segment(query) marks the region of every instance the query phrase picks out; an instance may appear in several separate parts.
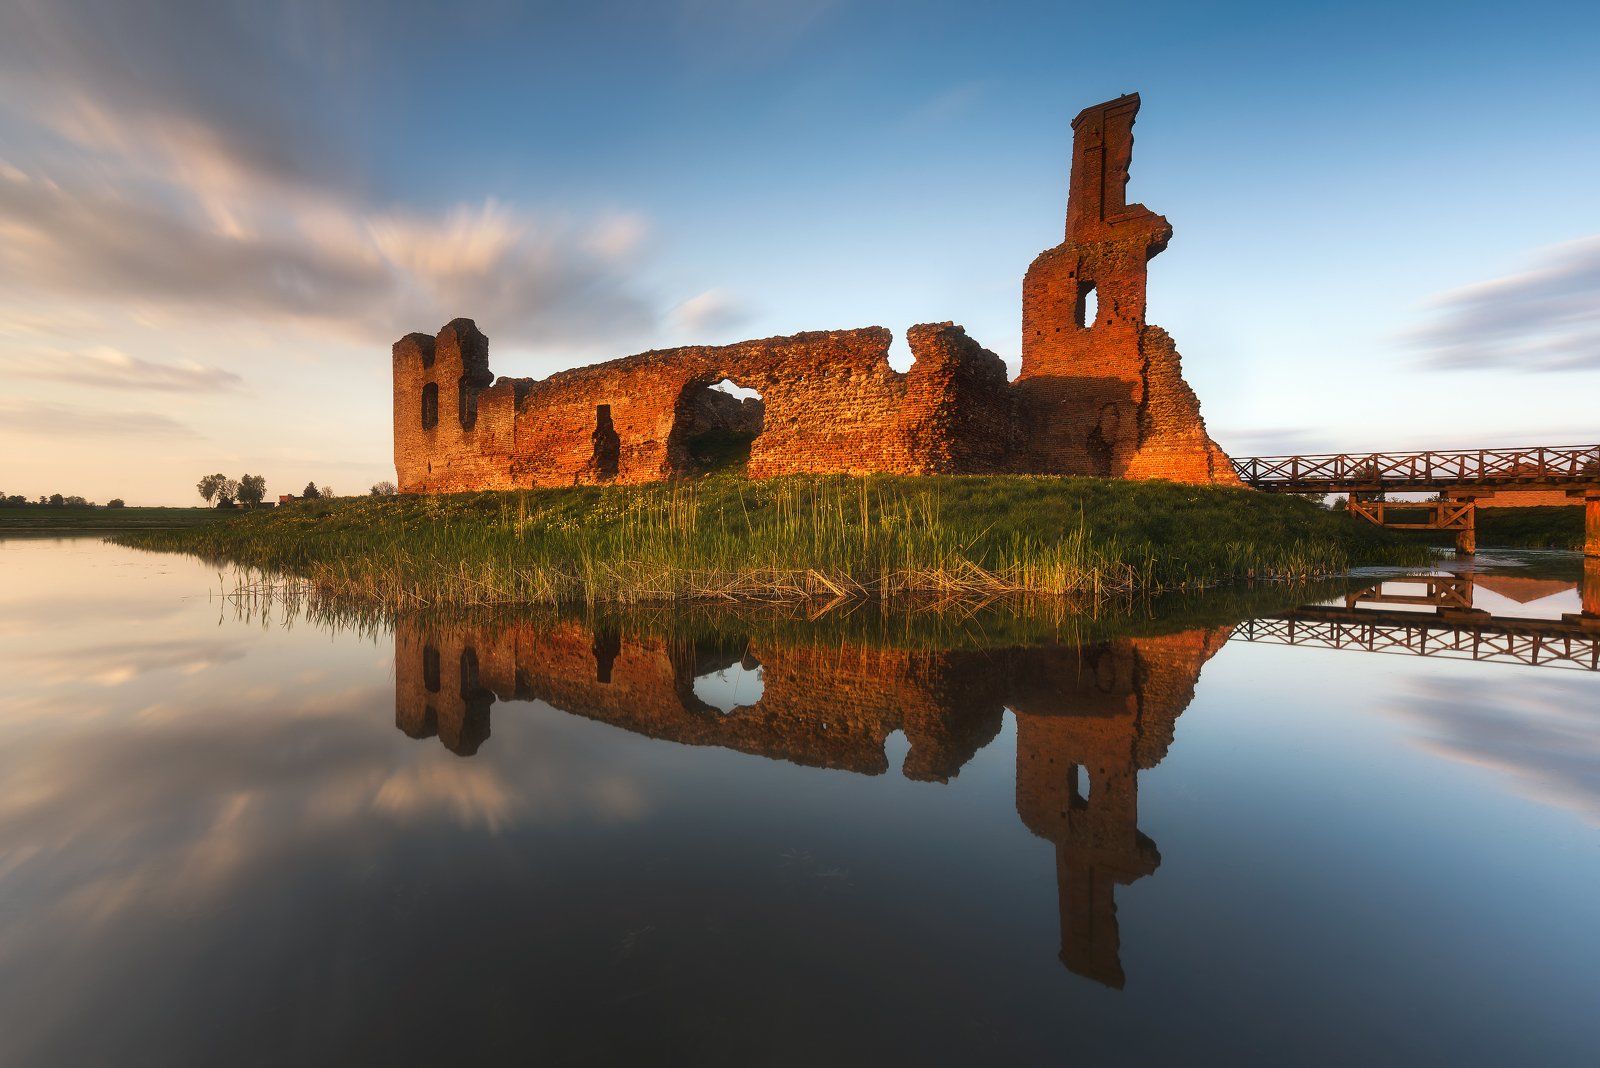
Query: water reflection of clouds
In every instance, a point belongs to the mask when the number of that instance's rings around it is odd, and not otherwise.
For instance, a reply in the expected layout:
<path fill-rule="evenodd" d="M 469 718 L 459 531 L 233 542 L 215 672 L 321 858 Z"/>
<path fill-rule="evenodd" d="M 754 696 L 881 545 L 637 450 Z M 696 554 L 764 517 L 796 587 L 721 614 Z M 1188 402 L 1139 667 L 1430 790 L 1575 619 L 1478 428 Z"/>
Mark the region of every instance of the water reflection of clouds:
<path fill-rule="evenodd" d="M 273 856 L 321 840 L 358 840 L 382 827 L 414 829 L 432 825 L 498 832 L 514 827 L 588 820 L 611 824 L 643 818 L 649 806 L 639 787 L 623 774 L 555 762 L 464 762 L 440 751 L 397 744 L 384 726 L 393 691 L 383 683 L 237 708 L 225 716 L 183 705 L 154 705 L 125 720 L 125 729 L 38 736 L 0 762 L 6 789 L 0 792 L 0 885 L 50 902 L 49 911 L 70 923 L 106 922 L 134 908 L 191 911 L 225 895 L 238 878 L 263 869 Z M 314 739 L 304 734 L 307 717 L 319 718 Z"/>
<path fill-rule="evenodd" d="M 1495 771 L 1521 796 L 1578 813 L 1589 824 L 1600 825 L 1600 720 L 1595 711 L 1592 679 L 1527 673 L 1511 685 L 1485 686 L 1480 678 L 1431 678 L 1420 681 L 1396 711 L 1424 732 L 1420 745 L 1430 752 Z"/>
<path fill-rule="evenodd" d="M 103 686 L 117 686 L 148 674 L 170 670 L 190 676 L 218 666 L 242 660 L 248 653 L 244 642 L 218 638 L 185 638 L 132 642 L 117 642 L 80 646 L 37 655 L 32 659 L 32 668 L 39 681 L 49 685 L 84 681 Z"/>

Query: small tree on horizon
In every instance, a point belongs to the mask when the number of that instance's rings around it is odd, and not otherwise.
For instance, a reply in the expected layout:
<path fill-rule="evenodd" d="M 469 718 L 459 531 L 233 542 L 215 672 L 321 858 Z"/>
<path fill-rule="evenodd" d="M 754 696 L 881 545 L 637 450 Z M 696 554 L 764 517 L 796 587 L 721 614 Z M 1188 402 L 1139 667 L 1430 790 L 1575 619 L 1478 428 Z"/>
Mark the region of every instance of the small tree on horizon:
<path fill-rule="evenodd" d="M 266 484 L 264 476 L 247 474 L 242 474 L 238 482 L 238 498 L 241 503 L 250 506 L 260 505 L 266 494 Z"/>
<path fill-rule="evenodd" d="M 125 507 L 125 503 L 123 499 L 119 498 L 112 498 L 107 502 L 106 507 L 109 508 L 121 508 Z"/>
<path fill-rule="evenodd" d="M 370 495 L 375 496 L 387 496 L 396 495 L 398 491 L 394 482 L 385 480 L 374 484 L 370 490 Z"/>
<path fill-rule="evenodd" d="M 227 476 L 220 473 L 204 475 L 198 482 L 196 486 L 197 491 L 204 501 L 209 505 L 217 498 L 224 484 L 228 481 Z"/>
<path fill-rule="evenodd" d="M 303 490 L 301 496 L 306 499 L 317 499 L 324 495 L 313 481 L 307 484 Z"/>

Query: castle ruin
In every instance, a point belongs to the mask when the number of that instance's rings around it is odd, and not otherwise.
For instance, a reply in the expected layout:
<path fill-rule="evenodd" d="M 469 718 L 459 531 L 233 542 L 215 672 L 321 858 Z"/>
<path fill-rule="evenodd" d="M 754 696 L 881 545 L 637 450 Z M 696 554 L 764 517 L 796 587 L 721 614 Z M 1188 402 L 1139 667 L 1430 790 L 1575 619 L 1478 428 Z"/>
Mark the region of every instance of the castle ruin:
<path fill-rule="evenodd" d="M 1239 483 L 1226 456 L 1207 434 L 1197 398 L 1182 377 L 1178 353 L 1166 332 L 1145 322 L 1146 263 L 1166 246 L 1173 230 L 1163 217 L 1125 199 L 1138 95 L 1130 94 L 1087 109 L 1075 119 L 1065 242 L 1037 256 L 1024 278 L 1022 367 L 1018 380 L 1009 382 L 1004 362 L 952 323 L 915 325 L 906 334 L 915 362 L 904 374 L 889 366 L 890 331 L 881 327 L 812 332 L 727 345 L 655 350 L 533 379 L 495 378 L 489 368 L 487 338 L 469 318 L 451 321 L 437 336 L 410 333 L 393 346 L 394 450 L 401 492 L 439 493 L 584 484 L 635 484 L 693 475 L 747 449 L 746 473 L 752 478 L 801 473 L 989 474 L 1020 473 Z M 758 394 L 742 399 L 718 387 L 725 382 Z"/>

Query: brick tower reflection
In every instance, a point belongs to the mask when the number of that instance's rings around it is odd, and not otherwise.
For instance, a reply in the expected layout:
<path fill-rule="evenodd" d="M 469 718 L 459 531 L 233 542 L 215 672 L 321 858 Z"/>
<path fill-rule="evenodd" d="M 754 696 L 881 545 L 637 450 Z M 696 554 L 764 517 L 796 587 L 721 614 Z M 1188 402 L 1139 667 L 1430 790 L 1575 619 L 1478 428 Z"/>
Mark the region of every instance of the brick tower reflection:
<path fill-rule="evenodd" d="M 1074 972 L 1115 988 L 1124 986 L 1114 888 L 1155 872 L 1160 860 L 1155 844 L 1138 829 L 1137 776 L 1162 761 L 1173 738 L 1175 720 L 1190 702 L 1202 667 L 1228 637 L 1226 627 L 1094 644 L 977 651 L 928 651 L 860 645 L 691 640 L 588 627 L 573 621 L 476 626 L 423 624 L 402 619 L 396 631 L 396 726 L 412 738 L 436 737 L 455 754 L 472 755 L 488 738 L 494 700 L 542 700 L 558 710 L 679 744 L 717 746 L 803 765 L 879 775 L 889 769 L 884 745 L 891 732 L 903 731 L 910 745 L 902 770 L 911 779 L 945 782 L 998 733 L 1007 706 L 1017 721 L 1016 809 L 1025 827 L 1055 845 L 1063 963 Z M 736 665 L 763 670 L 764 690 L 747 705 L 716 709 L 695 695 L 695 679 Z"/>
<path fill-rule="evenodd" d="M 1018 814 L 1030 831 L 1056 844 L 1062 961 L 1072 971 L 1118 989 L 1124 985 L 1114 888 L 1153 873 L 1161 861 L 1154 842 L 1138 830 L 1137 776 L 1162 761 L 1172 740 L 1176 718 L 1191 702 L 1202 665 L 1228 637 L 1226 629 L 1193 631 L 1161 637 L 1121 640 L 1076 650 L 1036 651 L 1025 685 L 1015 689 L 1012 704 L 1017 723 L 1016 797 Z"/>

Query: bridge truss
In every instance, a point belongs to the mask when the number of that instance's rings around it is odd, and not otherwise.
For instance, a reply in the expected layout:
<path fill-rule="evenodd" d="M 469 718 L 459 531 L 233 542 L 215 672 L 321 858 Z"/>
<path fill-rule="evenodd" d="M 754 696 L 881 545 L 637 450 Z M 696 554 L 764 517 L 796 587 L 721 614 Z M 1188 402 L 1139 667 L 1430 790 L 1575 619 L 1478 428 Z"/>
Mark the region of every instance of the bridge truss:
<path fill-rule="evenodd" d="M 1553 488 L 1600 488 L 1600 444 L 1596 445 L 1404 452 L 1312 454 L 1233 458 L 1234 468 L 1242 481 L 1259 489 L 1282 492 L 1343 492 L 1422 491 L 1469 487 L 1543 486 Z"/>
<path fill-rule="evenodd" d="M 1600 671 L 1600 622 L 1580 619 L 1542 620 L 1484 616 L 1453 619 L 1410 612 L 1328 607 L 1305 607 L 1289 613 L 1258 618 L 1236 625 L 1230 639 L 1236 641 L 1519 664 L 1538 667 Z"/>

